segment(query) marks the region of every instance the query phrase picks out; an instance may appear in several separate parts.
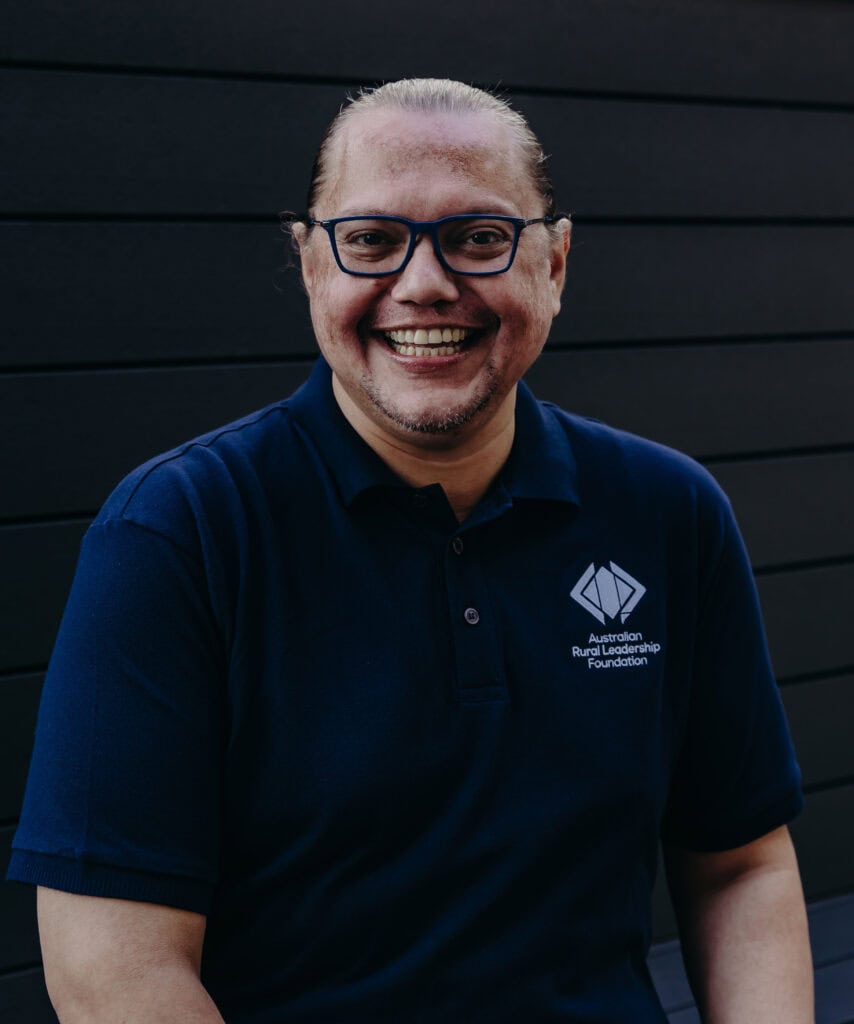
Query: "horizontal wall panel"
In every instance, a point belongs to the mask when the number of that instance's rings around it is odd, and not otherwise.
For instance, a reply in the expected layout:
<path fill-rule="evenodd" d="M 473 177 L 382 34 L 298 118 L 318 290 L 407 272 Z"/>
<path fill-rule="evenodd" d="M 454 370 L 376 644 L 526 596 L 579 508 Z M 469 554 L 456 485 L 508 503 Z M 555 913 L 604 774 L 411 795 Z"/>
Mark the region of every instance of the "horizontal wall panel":
<path fill-rule="evenodd" d="M 0 283 L 6 326 L 0 338 L 0 367 L 82 364 L 306 354 L 315 350 L 305 301 L 295 270 L 282 270 L 289 253 L 277 224 L 135 222 L 53 223 L 0 223 L 0 264 L 8 268 Z M 657 225 L 580 225 L 575 233 L 563 310 L 550 333 L 552 346 L 629 341 L 854 332 L 854 227 Z M 772 382 L 780 373 L 773 364 L 765 369 Z"/>
<path fill-rule="evenodd" d="M 854 784 L 808 795 L 803 813 L 791 826 L 807 899 L 854 890 Z"/>
<path fill-rule="evenodd" d="M 298 19 L 289 6 L 266 3 L 239 6 L 219 0 L 200 6 L 190 0 L 150 0 L 145 5 L 125 0 L 105 6 L 97 0 L 78 0 L 72 5 L 53 0 L 14 5 L 5 13 L 0 59 L 213 70 L 299 76 L 374 79 L 431 75 L 542 88 L 677 93 L 841 103 L 854 103 L 854 79 L 848 43 L 854 33 L 854 9 L 832 0 L 704 0 L 702 6 L 682 0 L 612 0 L 555 2 L 537 0 L 521 5 L 472 0 L 464 11 L 453 0 L 434 0 L 428 11 L 414 0 L 371 0 L 351 9 L 329 0 L 300 5 Z M 467 25 L 477 25 L 479 45 L 474 46 Z M 395 30 L 401 33 L 399 45 L 392 45 Z"/>
<path fill-rule="evenodd" d="M 85 530 L 85 524 L 71 523 L 0 528 L 0 564 L 4 567 L 0 579 L 0 672 L 43 664 L 48 659 L 67 598 L 78 556 L 79 544 Z"/>
<path fill-rule="evenodd" d="M 9 820 L 19 815 L 33 742 L 37 712 L 43 677 L 41 673 L 30 673 L 0 679 L 0 820 Z"/>
<path fill-rule="evenodd" d="M 22 965 L 29 965 L 41 958 L 36 925 L 34 887 L 4 881 L 8 865 L 12 838 L 14 833 L 14 827 L 0 828 L 0 923 L 0 971 L 9 970 Z"/>
<path fill-rule="evenodd" d="M 5 312 L 5 328 L 0 337 L 0 366 L 126 362 L 278 356 L 284 353 L 311 352 L 314 348 L 306 300 L 300 290 L 296 272 L 279 271 L 289 257 L 278 224 L 71 223 L 62 224 L 0 223 L 0 263 L 8 270 L 0 279 L 0 294 Z"/>
<path fill-rule="evenodd" d="M 344 86 L 17 70 L 0 71 L 0 114 L 10 151 L 0 167 L 0 212 L 41 211 L 82 214 L 273 214 L 283 208 L 302 210 L 315 151 L 323 130 L 345 96 Z M 854 113 L 542 96 L 515 96 L 550 155 L 559 204 L 582 217 L 837 218 L 854 216 L 854 195 L 847 172 L 854 161 Z"/>
<path fill-rule="evenodd" d="M 775 672 L 780 679 L 804 673 L 833 670 L 854 664 L 854 631 L 851 627 L 851 611 L 854 600 L 854 563 L 760 576 L 757 582 Z"/>
<path fill-rule="evenodd" d="M 854 325 L 854 284 L 850 270 L 854 260 L 854 227 L 766 225 L 580 225 L 573 233 L 563 310 L 550 333 L 553 344 L 644 339 L 687 339 L 756 334 L 787 334 L 849 331 Z"/>
<path fill-rule="evenodd" d="M 810 681 L 782 687 L 782 696 L 805 786 L 825 784 L 844 778 L 854 778 L 854 672 L 835 677 Z"/>
<path fill-rule="evenodd" d="M 313 159 L 323 128 L 340 106 L 345 88 L 244 81 L 13 70 L 0 71 L 0 115 L 7 140 L 13 143 L 0 171 L 0 212 L 50 211 L 54 213 L 259 214 L 274 217 L 282 208 L 303 209 Z"/>
<path fill-rule="evenodd" d="M 590 416 L 685 451 L 696 457 L 832 445 L 850 444 L 854 434 L 854 405 L 851 401 L 851 382 L 854 377 L 854 342 L 807 341 L 784 343 L 744 343 L 716 346 L 631 348 L 600 351 L 547 350 L 526 376 L 537 395 L 583 415 Z"/>
<path fill-rule="evenodd" d="M 0 479 L 14 479 L 17 486 L 4 496 L 1 514 L 9 518 L 48 513 L 65 515 L 96 510 L 121 478 L 135 466 L 153 456 L 291 394 L 309 374 L 310 362 L 259 366 L 31 375 L 0 378 L 0 405 L 8 397 L 6 444 L 0 456 Z"/>
<path fill-rule="evenodd" d="M 45 986 L 42 968 L 33 968 L 28 970 L 0 976 L 0 1019 L 5 1024 L 58 1024 L 58 1019 L 51 1006 Z"/>
<path fill-rule="evenodd" d="M 850 401 L 850 381 L 854 376 L 854 342 L 806 342 L 723 346 L 713 352 L 705 348 L 564 351 L 546 354 L 528 374 L 537 394 L 585 415 L 591 415 L 699 456 L 717 453 L 841 444 L 854 438 L 854 407 Z M 8 424 L 0 457 L 0 478 L 15 480 L 16 486 L 5 494 L 1 514 L 5 518 L 89 512 L 98 508 L 117 481 L 138 463 L 159 452 L 291 393 L 309 373 L 310 362 L 265 365 L 0 375 L 0 401 Z"/>
<path fill-rule="evenodd" d="M 708 467 L 730 497 L 754 566 L 761 567 L 790 562 L 816 560 L 838 556 L 854 555 L 854 517 L 847 512 L 854 507 L 854 452 L 784 458 L 756 459 L 727 463 L 714 463 Z"/>

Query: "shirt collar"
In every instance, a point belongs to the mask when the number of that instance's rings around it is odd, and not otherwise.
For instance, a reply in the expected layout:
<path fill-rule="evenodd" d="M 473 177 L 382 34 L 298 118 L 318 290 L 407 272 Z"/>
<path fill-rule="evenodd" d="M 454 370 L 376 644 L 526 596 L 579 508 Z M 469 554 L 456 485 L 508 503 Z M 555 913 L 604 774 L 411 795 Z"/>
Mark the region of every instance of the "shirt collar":
<path fill-rule="evenodd" d="M 577 467 L 569 438 L 551 405 L 539 402 L 523 380 L 517 386 L 515 435 L 512 449 L 501 475 L 504 488 L 512 498 L 561 502 L 579 506 L 580 502 L 577 486 Z"/>
<path fill-rule="evenodd" d="M 319 356 L 308 379 L 294 394 L 287 404 L 295 419 L 307 429 L 309 435 L 316 444 L 337 485 L 344 504 L 348 506 L 362 493 L 374 487 L 407 486 L 362 439 L 346 419 L 333 394 L 331 369 L 323 358 Z"/>
<path fill-rule="evenodd" d="M 546 500 L 579 505 L 576 465 L 569 439 L 550 406 L 539 403 L 525 383 L 520 381 L 517 389 L 515 437 L 511 453 L 500 475 L 499 485 L 510 499 Z M 332 391 L 331 370 L 323 358 L 319 356 L 306 383 L 296 391 L 287 404 L 295 419 L 304 426 L 317 445 L 335 480 L 344 503 L 349 506 L 360 494 L 374 487 L 408 487 L 354 431 L 340 409 Z"/>

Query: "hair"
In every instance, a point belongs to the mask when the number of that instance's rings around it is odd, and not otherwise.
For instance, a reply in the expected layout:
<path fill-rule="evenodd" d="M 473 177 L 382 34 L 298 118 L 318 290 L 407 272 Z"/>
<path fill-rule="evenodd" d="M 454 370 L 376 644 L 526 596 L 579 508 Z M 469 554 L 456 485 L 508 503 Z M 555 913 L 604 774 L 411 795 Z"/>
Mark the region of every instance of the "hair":
<path fill-rule="evenodd" d="M 359 112 L 383 109 L 395 109 L 426 113 L 466 114 L 491 113 L 498 123 L 506 127 L 514 138 L 523 157 L 531 182 L 543 200 L 545 216 L 555 215 L 554 189 L 548 168 L 548 159 L 541 144 L 523 115 L 512 107 L 506 100 L 482 89 L 455 80 L 422 78 L 394 81 L 372 89 L 361 89 L 356 96 L 349 96 L 325 131 L 314 162 L 307 198 L 307 211 L 312 211 L 330 176 L 330 154 L 349 121 Z M 306 223 L 308 218 L 304 215 L 290 219 Z"/>

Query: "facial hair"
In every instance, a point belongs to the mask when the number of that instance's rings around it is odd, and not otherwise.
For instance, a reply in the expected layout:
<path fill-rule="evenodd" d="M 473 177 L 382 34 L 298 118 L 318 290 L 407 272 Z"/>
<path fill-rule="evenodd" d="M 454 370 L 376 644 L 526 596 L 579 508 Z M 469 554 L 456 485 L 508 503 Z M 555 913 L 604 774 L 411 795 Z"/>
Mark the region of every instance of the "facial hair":
<path fill-rule="evenodd" d="M 370 375 L 363 374 L 359 383 L 363 392 L 380 412 L 398 427 L 410 432 L 432 435 L 439 435 L 452 433 L 467 425 L 484 409 L 489 405 L 497 393 L 498 385 L 498 375 L 493 365 L 487 364 L 484 383 L 465 407 L 452 410 L 429 410 L 417 417 L 406 416 L 381 390 Z"/>

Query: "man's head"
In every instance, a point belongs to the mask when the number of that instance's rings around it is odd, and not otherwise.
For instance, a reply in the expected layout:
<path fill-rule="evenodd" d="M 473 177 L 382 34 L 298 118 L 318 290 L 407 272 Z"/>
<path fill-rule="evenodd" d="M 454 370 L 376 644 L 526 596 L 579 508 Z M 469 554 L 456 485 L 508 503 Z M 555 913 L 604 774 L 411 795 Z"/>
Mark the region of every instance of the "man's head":
<path fill-rule="evenodd" d="M 309 217 L 293 225 L 318 344 L 334 372 L 337 398 L 350 418 L 363 417 L 390 438 L 420 447 L 455 446 L 497 418 L 512 416 L 516 383 L 540 352 L 560 303 L 569 238 L 569 222 L 542 223 L 553 215 L 553 198 L 542 149 L 522 116 L 494 96 L 460 83 L 437 80 L 411 80 L 388 84 L 346 105 L 327 131 L 316 162 L 309 197 Z M 455 220 L 432 228 L 412 229 L 411 245 L 406 226 L 381 219 L 396 216 L 421 223 L 468 214 L 494 214 L 500 219 L 471 224 Z M 394 239 L 403 239 L 401 254 L 410 258 L 398 272 L 388 272 Z M 496 245 L 514 259 L 506 273 L 494 270 L 507 261 L 486 259 Z M 378 220 L 330 225 L 329 220 L 378 214 Z"/>
<path fill-rule="evenodd" d="M 307 200 L 307 210 L 314 210 L 321 192 L 330 185 L 337 146 L 348 124 L 355 115 L 372 111 L 394 109 L 427 114 L 491 115 L 496 123 L 506 129 L 514 140 L 529 180 L 542 198 L 542 213 L 549 215 L 555 214 L 554 188 L 548 169 L 547 158 L 540 142 L 522 114 L 512 108 L 507 102 L 484 90 L 448 79 L 402 79 L 371 90 L 364 90 L 345 104 L 328 126 L 321 141 L 312 171 Z"/>

